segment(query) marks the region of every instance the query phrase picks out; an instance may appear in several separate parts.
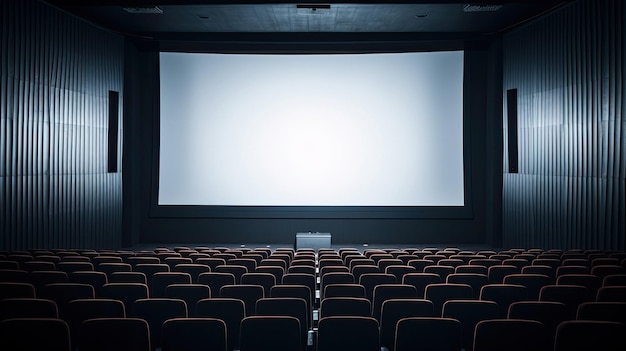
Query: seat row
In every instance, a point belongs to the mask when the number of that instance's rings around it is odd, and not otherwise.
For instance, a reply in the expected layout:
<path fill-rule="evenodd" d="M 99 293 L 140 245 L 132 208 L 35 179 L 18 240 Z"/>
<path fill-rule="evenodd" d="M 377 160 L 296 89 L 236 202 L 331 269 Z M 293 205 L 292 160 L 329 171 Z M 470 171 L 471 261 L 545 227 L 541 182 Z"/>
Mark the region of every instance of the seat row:
<path fill-rule="evenodd" d="M 563 324 L 589 326 L 564 340 L 578 336 L 578 342 L 598 342 L 610 340 L 613 345 L 624 345 L 626 336 L 623 332 L 626 303 L 585 303 L 578 308 L 576 322 L 570 321 L 564 304 L 552 302 L 516 302 L 510 306 L 507 319 L 500 319 L 498 305 L 491 301 L 453 300 L 445 302 L 441 317 L 435 314 L 432 302 L 418 299 L 392 299 L 384 302 L 380 321 L 368 316 L 348 315 L 326 316 L 321 318 L 317 329 L 316 350 L 378 350 L 381 345 L 390 350 L 408 350 L 422 343 L 434 350 L 461 350 L 491 350 L 495 348 L 549 350 L 559 336 Z M 197 303 L 198 317 L 187 318 L 187 306 L 182 299 L 138 299 L 133 303 L 132 312 L 127 315 L 125 305 L 120 300 L 100 299 L 73 300 L 67 304 L 62 320 L 67 326 L 68 332 L 47 336 L 53 339 L 59 335 L 69 334 L 71 346 L 89 350 L 106 345 L 110 349 L 153 350 L 161 346 L 163 350 L 202 349 L 210 345 L 219 350 L 305 350 L 314 346 L 308 341 L 309 331 L 304 300 L 293 298 L 266 298 L 256 301 L 254 315 L 246 315 L 243 300 L 224 298 L 203 299 Z M 26 320 L 46 319 L 57 320 L 59 316 L 54 301 L 39 299 L 5 299 L 0 302 L 2 340 L 10 345 L 14 343 L 45 342 L 49 349 L 52 342 L 45 337 L 27 338 L 14 330 L 16 323 L 26 329 Z M 31 336 L 39 332 L 45 335 L 59 326 L 49 326 L 40 331 L 37 324 L 32 324 L 27 328 Z M 595 325 L 605 328 L 599 335 L 595 330 Z M 606 330 L 619 331 L 607 335 Z M 148 349 L 137 345 L 150 345 Z M 493 328 L 503 329 L 496 333 Z M 168 323 L 180 324 L 171 327 Z"/>

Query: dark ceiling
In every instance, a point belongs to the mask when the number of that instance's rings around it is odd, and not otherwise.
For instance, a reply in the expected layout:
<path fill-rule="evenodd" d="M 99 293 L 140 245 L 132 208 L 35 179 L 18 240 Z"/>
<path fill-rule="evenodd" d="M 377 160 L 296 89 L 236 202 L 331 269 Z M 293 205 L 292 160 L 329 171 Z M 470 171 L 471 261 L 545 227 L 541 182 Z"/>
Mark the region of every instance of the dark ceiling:
<path fill-rule="evenodd" d="M 48 0 L 47 2 L 105 28 L 131 36 L 164 41 L 203 41 L 224 38 L 276 38 L 322 38 L 331 35 L 335 37 L 348 37 L 359 40 L 366 38 L 378 38 L 382 40 L 391 36 L 415 36 L 435 40 L 441 39 L 462 40 L 478 39 L 507 30 L 549 11 L 571 0 L 510 0 L 486 1 L 480 5 L 468 2 L 448 0 L 376 2 L 368 0 L 312 3 L 276 1 L 270 3 L 258 1 L 232 1 L 190 0 L 170 1 L 154 0 L 150 1 L 94 0 L 85 1 L 79 6 L 76 1 L 64 0 Z"/>

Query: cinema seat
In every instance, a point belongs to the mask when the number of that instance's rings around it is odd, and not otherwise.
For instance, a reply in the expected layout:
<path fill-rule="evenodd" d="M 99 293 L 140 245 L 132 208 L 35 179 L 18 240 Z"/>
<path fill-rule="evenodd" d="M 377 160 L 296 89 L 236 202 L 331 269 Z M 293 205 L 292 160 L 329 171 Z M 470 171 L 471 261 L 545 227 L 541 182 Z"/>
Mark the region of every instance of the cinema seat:
<path fill-rule="evenodd" d="M 502 284 L 489 284 L 482 287 L 479 297 L 480 300 L 494 301 L 498 304 L 501 318 L 506 318 L 508 311 L 510 305 L 514 302 L 527 300 L 526 288 L 522 285 Z"/>
<path fill-rule="evenodd" d="M 434 312 L 434 308 L 432 302 L 424 299 L 412 299 L 389 299 L 383 302 L 381 311 L 381 315 L 379 324 L 380 328 L 380 341 L 381 347 L 385 347 L 391 351 L 393 351 L 395 347 L 395 335 L 397 322 L 403 318 L 414 317 L 435 317 Z"/>
<path fill-rule="evenodd" d="M 111 283 L 103 285 L 102 292 L 100 297 L 122 301 L 124 304 L 127 314 L 132 315 L 134 302 L 140 299 L 145 299 L 150 297 L 147 285 L 136 283 Z"/>
<path fill-rule="evenodd" d="M 371 317 L 371 305 L 370 301 L 364 298 L 348 297 L 330 297 L 322 300 L 321 305 L 319 310 L 320 318 L 335 316 L 354 316 Z"/>
<path fill-rule="evenodd" d="M 449 300 L 444 303 L 441 316 L 445 318 L 457 319 L 461 323 L 462 331 L 462 347 L 467 351 L 471 351 L 473 347 L 474 330 L 477 323 L 484 320 L 497 319 L 500 313 L 498 305 L 492 301 L 468 300 Z"/>
<path fill-rule="evenodd" d="M 161 331 L 163 323 L 169 319 L 176 318 L 187 318 L 187 305 L 182 299 L 160 298 L 137 299 L 133 305 L 133 311 L 131 316 L 135 318 L 139 318 L 144 320 L 148 323 L 150 332 L 150 344 L 153 349 L 161 347 Z"/>
<path fill-rule="evenodd" d="M 192 282 L 191 276 L 189 273 L 179 272 L 158 272 L 153 274 L 152 280 L 152 284 L 150 287 L 150 297 L 165 297 L 165 289 L 168 285 L 175 284 L 191 284 Z"/>
<path fill-rule="evenodd" d="M 211 298 L 201 300 L 197 303 L 196 308 L 197 317 L 202 318 L 215 318 L 224 321 L 226 325 L 227 335 L 227 342 L 228 350 L 239 349 L 239 342 L 240 322 L 246 317 L 245 312 L 245 307 L 244 302 L 238 299 L 226 298 Z"/>
<path fill-rule="evenodd" d="M 342 317 L 337 316 L 321 318 L 318 325 L 317 344 L 317 351 L 380 351 L 379 332 L 378 323 L 374 318 L 368 317 Z"/>
<path fill-rule="evenodd" d="M 221 287 L 228 285 L 235 285 L 235 276 L 230 273 L 207 272 L 200 274 L 198 279 L 199 283 L 205 285 L 209 286 L 211 292 L 211 296 L 218 298 Z"/>
<path fill-rule="evenodd" d="M 35 298 L 36 294 L 35 287 L 31 284 L 27 283 L 9 282 L 0 282 L 0 300 L 11 298 Z"/>
<path fill-rule="evenodd" d="M 599 321 L 577 320 L 573 321 L 564 321 L 557 328 L 554 346 L 554 351 L 602 350 L 603 351 L 621 351 L 626 350 L 626 325 L 617 322 Z"/>
<path fill-rule="evenodd" d="M 568 319 L 575 319 L 578 307 L 581 304 L 589 301 L 589 294 L 586 287 L 574 285 L 548 285 L 541 288 L 539 297 L 539 301 L 561 302 L 566 306 Z"/>
<path fill-rule="evenodd" d="M 375 287 L 382 284 L 396 284 L 396 277 L 390 274 L 378 273 L 366 273 L 361 276 L 358 283 L 364 287 L 366 291 L 366 298 L 373 302 L 373 295 Z"/>
<path fill-rule="evenodd" d="M 399 320 L 396 327 L 395 340 L 395 351 L 413 351 L 421 349 L 432 351 L 446 351 L 461 350 L 462 340 L 462 333 L 461 324 L 458 320 L 449 318 L 429 317 L 411 317 Z"/>
<path fill-rule="evenodd" d="M 79 347 L 80 351 L 152 351 L 150 340 L 150 331 L 148 323 L 145 320 L 137 318 L 98 318 L 86 320 L 82 324 Z"/>
<path fill-rule="evenodd" d="M 228 351 L 227 344 L 227 337 L 226 324 L 222 320 L 214 318 L 173 318 L 164 322 L 162 326 L 162 336 L 161 351 L 205 351 L 209 349 L 216 351 Z"/>
<path fill-rule="evenodd" d="M 570 316 L 566 305 L 560 302 L 540 301 L 521 301 L 517 302 L 513 302 L 509 307 L 508 316 L 509 319 L 515 319 L 532 320 L 537 321 L 543 324 L 549 337 L 550 344 L 553 344 L 555 332 L 558 325 L 564 321 L 570 319 Z"/>
<path fill-rule="evenodd" d="M 479 321 L 475 327 L 473 351 L 526 351 L 530 350 L 537 351 L 550 351 L 552 347 L 549 336 L 543 324 L 537 321 L 516 319 L 493 319 L 487 320 Z"/>
<path fill-rule="evenodd" d="M 240 334 L 240 351 L 302 351 L 302 344 L 300 336 L 301 327 L 298 318 L 287 316 L 251 316 L 245 318 L 241 321 Z"/>
<path fill-rule="evenodd" d="M 626 302 L 626 286 L 606 286 L 598 289 L 596 299 L 597 302 Z"/>
<path fill-rule="evenodd" d="M 229 285 L 223 286 L 220 290 L 220 297 L 225 297 L 239 299 L 244 302 L 245 306 L 246 316 L 250 316 L 254 315 L 255 308 L 257 300 L 265 297 L 263 287 L 259 285 Z"/>
<path fill-rule="evenodd" d="M 330 284 L 325 287 L 323 296 L 326 298 L 333 297 L 350 297 L 365 298 L 365 289 L 362 285 L 356 284 Z"/>
<path fill-rule="evenodd" d="M 265 296 L 269 296 L 271 288 L 276 284 L 276 279 L 273 274 L 267 273 L 244 273 L 241 278 L 241 284 L 255 285 L 259 285 L 263 287 Z"/>
<path fill-rule="evenodd" d="M 18 318 L 0 321 L 0 346 L 4 349 L 8 350 L 31 351 L 39 351 L 43 350 L 50 351 L 71 351 L 69 327 L 66 322 L 60 319 L 52 318 Z"/>
<path fill-rule="evenodd" d="M 0 300 L 0 320 L 19 318 L 59 318 L 57 305 L 54 301 L 46 299 L 28 298 L 9 298 Z"/>
<path fill-rule="evenodd" d="M 300 328 L 301 349 L 306 351 L 307 345 L 307 335 L 310 327 L 309 320 L 309 312 L 307 309 L 307 304 L 304 299 L 296 298 L 262 298 L 257 301 L 255 310 L 255 314 L 261 316 L 290 316 L 298 319 Z"/>
<path fill-rule="evenodd" d="M 612 321 L 618 322 L 626 325 L 626 302 L 587 302 L 580 305 L 578 308 L 576 319 L 581 320 Z"/>

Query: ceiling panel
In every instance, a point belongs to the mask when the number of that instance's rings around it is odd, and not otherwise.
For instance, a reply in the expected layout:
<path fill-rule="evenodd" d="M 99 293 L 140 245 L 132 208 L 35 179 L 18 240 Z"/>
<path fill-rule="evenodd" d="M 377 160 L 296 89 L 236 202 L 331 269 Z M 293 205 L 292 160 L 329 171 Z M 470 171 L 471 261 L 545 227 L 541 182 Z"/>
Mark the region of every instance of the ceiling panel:
<path fill-rule="evenodd" d="M 126 34 L 159 38 L 186 38 L 185 33 L 447 33 L 486 34 L 499 32 L 540 15 L 567 1 L 495 1 L 498 11 L 468 12 L 464 10 L 470 4 L 457 1 L 403 2 L 382 4 L 369 1 L 361 3 L 349 2 L 320 4 L 298 9 L 298 4 L 281 2 L 263 3 L 257 1 L 224 3 L 212 1 L 180 1 L 175 4 L 171 1 L 152 1 L 163 12 L 159 14 L 140 14 L 125 12 L 124 7 L 144 6 L 148 8 L 154 8 L 145 1 L 130 2 L 93 0 L 82 5 L 66 0 L 50 0 L 48 2 L 103 27 Z"/>

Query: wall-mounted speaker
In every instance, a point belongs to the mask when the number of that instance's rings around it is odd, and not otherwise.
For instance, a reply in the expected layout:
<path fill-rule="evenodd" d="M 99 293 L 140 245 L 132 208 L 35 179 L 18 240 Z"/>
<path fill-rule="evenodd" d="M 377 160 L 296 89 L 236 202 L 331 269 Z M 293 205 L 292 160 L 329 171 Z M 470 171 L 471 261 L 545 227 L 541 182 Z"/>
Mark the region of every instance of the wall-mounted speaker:
<path fill-rule="evenodd" d="M 119 92 L 115 91 L 109 91 L 108 102 L 108 144 L 107 148 L 108 156 L 108 173 L 114 173 L 118 171 L 118 140 L 119 118 Z"/>
<path fill-rule="evenodd" d="M 508 134 L 508 169 L 509 173 L 518 173 L 518 93 L 517 89 L 509 89 L 507 92 L 507 116 L 508 124 L 507 128 Z"/>

